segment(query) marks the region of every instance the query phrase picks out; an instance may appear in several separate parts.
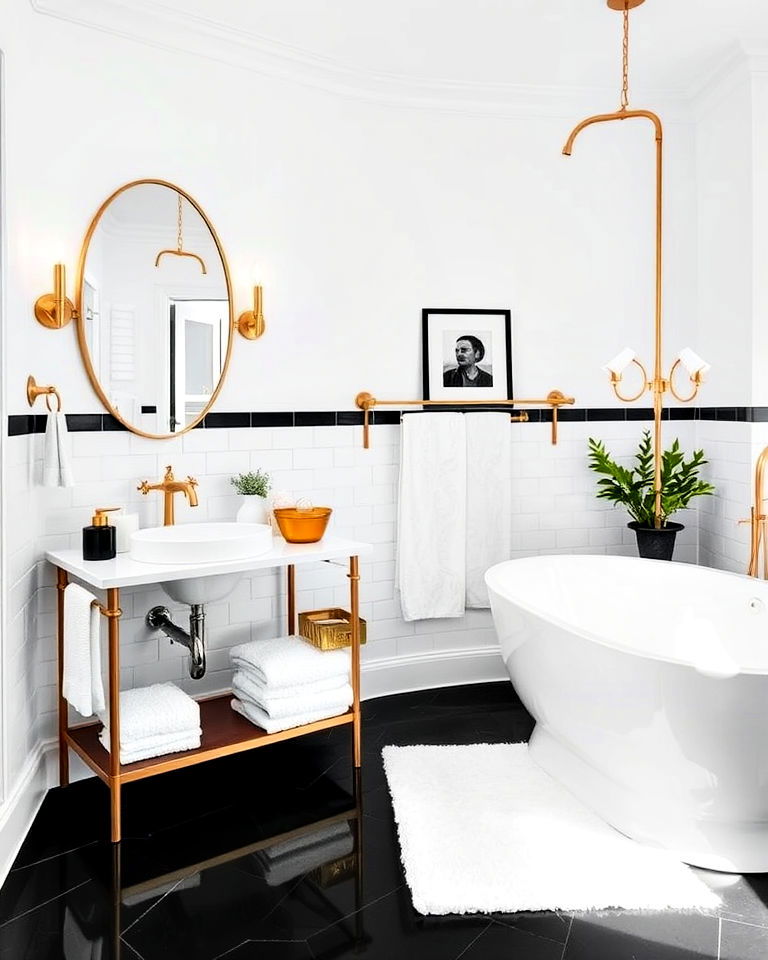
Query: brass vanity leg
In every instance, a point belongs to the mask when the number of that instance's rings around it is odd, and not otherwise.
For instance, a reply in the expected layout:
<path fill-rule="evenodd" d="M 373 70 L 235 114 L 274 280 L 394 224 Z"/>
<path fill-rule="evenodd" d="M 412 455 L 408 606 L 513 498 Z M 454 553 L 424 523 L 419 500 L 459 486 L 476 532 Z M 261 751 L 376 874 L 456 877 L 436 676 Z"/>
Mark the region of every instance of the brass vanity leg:
<path fill-rule="evenodd" d="M 116 960 L 121 957 L 121 925 L 122 921 L 121 914 L 122 901 L 121 856 L 121 846 L 118 842 L 112 846 L 112 910 L 113 944 L 113 955 Z"/>
<path fill-rule="evenodd" d="M 358 769 L 361 765 L 361 725 L 360 702 L 360 633 L 359 610 L 359 560 L 358 556 L 351 556 L 349 564 L 350 596 L 350 604 L 352 635 L 351 641 L 351 676 L 353 692 L 353 733 L 354 767 Z"/>
<path fill-rule="evenodd" d="M 295 573 L 295 565 L 287 565 L 287 605 L 288 627 L 287 631 L 289 635 L 293 635 L 296 631 L 296 596 Z"/>
<path fill-rule="evenodd" d="M 64 592 L 68 584 L 68 573 L 61 568 L 57 568 L 57 642 L 58 656 L 57 673 L 58 695 L 58 727 L 59 749 L 59 786 L 67 786 L 69 782 L 69 755 L 66 735 L 68 728 L 68 705 L 63 695 L 64 647 Z"/>
<path fill-rule="evenodd" d="M 107 606 L 109 649 L 109 710 L 110 732 L 110 775 L 109 780 L 111 815 L 111 839 L 114 844 L 121 840 L 121 791 L 120 768 L 120 669 L 119 620 L 121 613 L 119 602 L 119 588 L 110 588 L 107 592 Z"/>

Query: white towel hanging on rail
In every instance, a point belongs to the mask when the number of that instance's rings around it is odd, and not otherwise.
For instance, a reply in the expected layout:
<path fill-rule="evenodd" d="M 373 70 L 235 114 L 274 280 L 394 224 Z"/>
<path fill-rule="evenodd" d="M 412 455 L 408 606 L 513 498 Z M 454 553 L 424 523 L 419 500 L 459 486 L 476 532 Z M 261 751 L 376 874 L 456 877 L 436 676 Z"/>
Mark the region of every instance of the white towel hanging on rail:
<path fill-rule="evenodd" d="M 466 607 L 471 608 L 488 608 L 490 604 L 484 574 L 494 564 L 509 559 L 511 551 L 511 488 L 512 433 L 508 412 L 471 412 L 465 414 L 467 454 L 466 592 Z"/>
<path fill-rule="evenodd" d="M 465 542 L 466 508 L 466 438 L 464 414 L 451 412 L 409 414 L 402 417 L 400 480 L 399 489 L 396 581 L 398 585 L 403 616 L 406 621 L 434 618 L 463 617 L 465 606 L 466 571 Z"/>

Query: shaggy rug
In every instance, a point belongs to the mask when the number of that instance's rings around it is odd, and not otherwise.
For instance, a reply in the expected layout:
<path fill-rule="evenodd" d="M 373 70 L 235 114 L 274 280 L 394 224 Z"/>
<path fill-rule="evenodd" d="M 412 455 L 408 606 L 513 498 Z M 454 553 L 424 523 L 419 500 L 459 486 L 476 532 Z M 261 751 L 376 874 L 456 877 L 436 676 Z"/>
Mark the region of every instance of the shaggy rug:
<path fill-rule="evenodd" d="M 530 759 L 526 744 L 481 744 L 465 746 L 388 746 L 383 749 L 384 766 L 392 798 L 406 878 L 417 912 L 433 915 L 525 911 L 583 911 L 618 908 L 653 911 L 710 909 L 718 906 L 719 898 L 685 865 L 665 851 L 646 847 L 621 835 L 590 811 Z"/>

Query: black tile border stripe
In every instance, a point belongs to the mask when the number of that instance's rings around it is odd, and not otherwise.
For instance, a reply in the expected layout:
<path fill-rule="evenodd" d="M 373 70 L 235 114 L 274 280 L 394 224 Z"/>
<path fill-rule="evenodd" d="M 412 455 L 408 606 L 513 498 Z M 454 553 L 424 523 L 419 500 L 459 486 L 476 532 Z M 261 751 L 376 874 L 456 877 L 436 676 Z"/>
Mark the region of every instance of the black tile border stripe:
<path fill-rule="evenodd" d="M 320 411 L 229 412 L 209 413 L 196 429 L 223 429 L 363 425 L 363 412 L 358 410 Z M 663 421 L 681 421 L 768 422 L 768 407 L 672 407 L 663 409 Z M 604 408 L 560 408 L 558 418 L 562 422 L 626 422 L 649 421 L 653 419 L 652 408 L 627 406 Z M 74 432 L 126 431 L 126 427 L 110 415 L 98 414 L 66 414 L 68 430 Z M 8 415 L 8 437 L 45 433 L 47 418 L 45 414 L 27 414 L 23 415 Z M 415 410 L 375 410 L 371 412 L 371 423 L 376 424 L 399 424 L 403 412 L 419 412 Z M 531 408 L 526 410 L 530 423 L 549 423 L 552 419 L 552 409 Z M 519 412 L 527 408 L 513 408 Z"/>

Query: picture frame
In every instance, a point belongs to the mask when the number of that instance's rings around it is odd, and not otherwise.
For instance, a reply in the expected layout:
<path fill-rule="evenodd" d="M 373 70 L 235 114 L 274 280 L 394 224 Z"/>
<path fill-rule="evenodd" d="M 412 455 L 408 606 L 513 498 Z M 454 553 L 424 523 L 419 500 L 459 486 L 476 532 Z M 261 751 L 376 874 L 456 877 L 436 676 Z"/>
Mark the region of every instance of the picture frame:
<path fill-rule="evenodd" d="M 511 313 L 510 309 L 424 308 L 422 314 L 423 399 L 453 402 L 458 406 L 467 401 L 487 401 L 488 405 L 512 399 L 512 334 Z"/>

